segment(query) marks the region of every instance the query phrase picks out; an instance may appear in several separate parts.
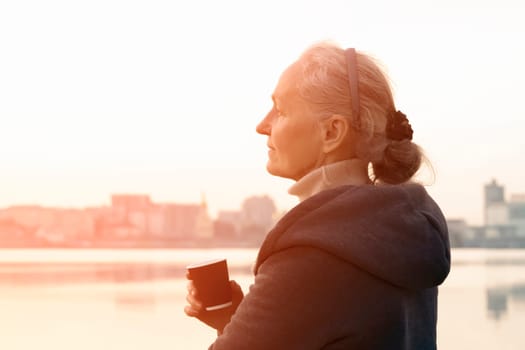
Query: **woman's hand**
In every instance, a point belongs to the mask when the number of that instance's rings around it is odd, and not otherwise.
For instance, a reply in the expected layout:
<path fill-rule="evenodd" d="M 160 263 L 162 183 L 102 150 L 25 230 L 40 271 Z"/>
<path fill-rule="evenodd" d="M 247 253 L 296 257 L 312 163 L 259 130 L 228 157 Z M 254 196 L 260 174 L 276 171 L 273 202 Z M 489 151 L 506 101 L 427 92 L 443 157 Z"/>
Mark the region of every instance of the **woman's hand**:
<path fill-rule="evenodd" d="M 191 317 L 195 317 L 206 324 L 215 329 L 220 333 L 222 333 L 223 329 L 229 323 L 231 318 L 244 296 L 241 288 L 233 279 L 230 283 L 232 294 L 232 305 L 222 309 L 210 311 L 205 310 L 199 298 L 198 292 L 192 280 L 190 279 L 187 286 L 188 292 L 186 299 L 189 305 L 185 306 L 184 310 L 187 315 Z"/>

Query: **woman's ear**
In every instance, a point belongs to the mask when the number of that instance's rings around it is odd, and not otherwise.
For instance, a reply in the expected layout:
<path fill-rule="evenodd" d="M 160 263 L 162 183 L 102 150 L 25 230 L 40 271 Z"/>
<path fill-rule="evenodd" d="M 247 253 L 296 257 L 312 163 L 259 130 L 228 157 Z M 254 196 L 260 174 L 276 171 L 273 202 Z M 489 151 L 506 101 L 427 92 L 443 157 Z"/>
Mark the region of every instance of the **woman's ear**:
<path fill-rule="evenodd" d="M 346 143 L 345 141 L 348 139 L 349 125 L 348 120 L 344 117 L 340 115 L 335 114 L 330 117 L 321 121 L 321 127 L 323 147 L 323 152 L 326 154 L 331 153 L 340 148 L 340 146 Z"/>

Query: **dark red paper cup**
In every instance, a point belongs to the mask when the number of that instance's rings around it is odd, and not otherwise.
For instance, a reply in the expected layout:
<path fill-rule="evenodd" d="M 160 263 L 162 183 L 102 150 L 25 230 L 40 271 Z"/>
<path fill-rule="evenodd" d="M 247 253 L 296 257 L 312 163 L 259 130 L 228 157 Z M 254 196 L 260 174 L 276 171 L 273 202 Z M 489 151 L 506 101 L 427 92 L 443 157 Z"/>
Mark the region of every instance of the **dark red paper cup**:
<path fill-rule="evenodd" d="M 190 277 L 194 284 L 198 294 L 198 298 L 202 301 L 203 305 L 207 311 L 211 311 L 221 309 L 232 305 L 232 298 L 227 263 L 226 259 L 217 259 L 190 265 L 187 267 Z"/>

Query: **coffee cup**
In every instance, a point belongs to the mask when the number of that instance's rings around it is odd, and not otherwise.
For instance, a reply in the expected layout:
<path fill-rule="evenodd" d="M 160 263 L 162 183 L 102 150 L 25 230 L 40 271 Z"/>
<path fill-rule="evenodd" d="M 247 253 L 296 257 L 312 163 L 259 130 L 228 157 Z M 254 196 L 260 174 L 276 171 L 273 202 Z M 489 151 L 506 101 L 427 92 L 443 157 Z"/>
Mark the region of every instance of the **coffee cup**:
<path fill-rule="evenodd" d="M 215 259 L 186 266 L 189 273 L 189 277 L 193 282 L 198 293 L 198 296 L 206 310 L 211 311 L 228 307 L 232 305 L 232 297 L 227 264 L 226 259 Z"/>

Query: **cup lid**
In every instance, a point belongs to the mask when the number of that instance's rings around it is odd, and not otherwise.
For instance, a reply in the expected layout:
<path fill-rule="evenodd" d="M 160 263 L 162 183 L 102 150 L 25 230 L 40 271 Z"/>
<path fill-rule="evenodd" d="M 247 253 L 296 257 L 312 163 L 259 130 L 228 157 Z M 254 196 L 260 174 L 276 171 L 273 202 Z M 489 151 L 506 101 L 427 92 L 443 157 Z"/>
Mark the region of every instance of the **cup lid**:
<path fill-rule="evenodd" d="M 227 260 L 224 258 L 217 258 L 219 259 L 214 259 L 192 264 L 186 266 L 187 269 L 196 268 L 204 266 L 209 265 L 223 261 Z"/>

